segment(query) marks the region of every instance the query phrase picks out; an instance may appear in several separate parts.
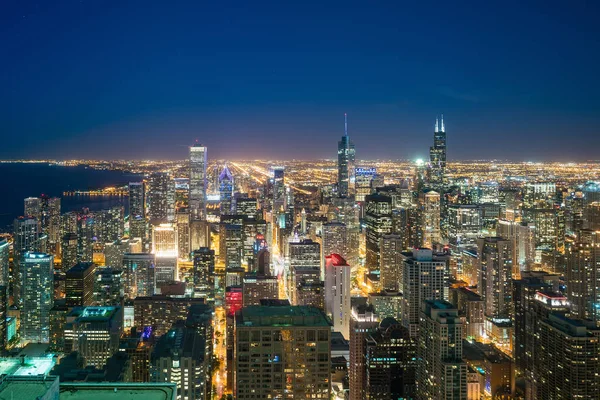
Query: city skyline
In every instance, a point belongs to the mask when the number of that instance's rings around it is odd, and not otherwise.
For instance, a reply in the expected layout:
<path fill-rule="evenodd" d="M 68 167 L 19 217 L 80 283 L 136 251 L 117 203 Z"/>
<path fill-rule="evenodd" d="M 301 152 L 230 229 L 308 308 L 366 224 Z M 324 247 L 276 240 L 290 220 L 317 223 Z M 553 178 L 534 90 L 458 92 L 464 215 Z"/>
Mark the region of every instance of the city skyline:
<path fill-rule="evenodd" d="M 426 158 L 435 116 L 445 113 L 450 160 L 486 159 L 582 161 L 595 158 L 593 148 L 600 144 L 597 95 L 600 85 L 596 77 L 598 30 L 592 15 L 597 15 L 597 4 L 528 6 L 481 4 L 476 7 L 441 5 L 434 7 L 389 3 L 376 8 L 350 4 L 326 6 L 259 3 L 252 4 L 164 6 L 131 2 L 113 7 L 69 1 L 53 6 L 26 3 L 10 4 L 3 14 L 7 52 L 0 83 L 6 89 L 0 99 L 0 130 L 8 133 L 0 158 L 88 158 L 181 159 L 195 138 L 211 148 L 214 158 L 241 159 L 250 152 L 258 158 L 333 158 L 329 145 L 343 134 L 343 113 L 348 113 L 349 133 L 358 148 L 357 159 L 407 159 Z M 26 136 L 35 146 L 24 146 L 21 137 Z"/>

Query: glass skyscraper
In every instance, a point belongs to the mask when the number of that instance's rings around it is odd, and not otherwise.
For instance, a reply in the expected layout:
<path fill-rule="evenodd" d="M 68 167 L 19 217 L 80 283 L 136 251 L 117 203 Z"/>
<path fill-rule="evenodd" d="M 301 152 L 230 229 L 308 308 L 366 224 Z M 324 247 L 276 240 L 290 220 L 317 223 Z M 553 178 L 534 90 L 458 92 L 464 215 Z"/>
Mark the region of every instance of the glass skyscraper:
<path fill-rule="evenodd" d="M 347 115 L 344 113 L 345 121 L 345 134 L 338 143 L 338 193 L 340 197 L 346 197 L 353 193 L 354 175 L 355 149 L 354 144 L 349 138 L 347 130 Z"/>
<path fill-rule="evenodd" d="M 206 172 L 207 162 L 207 147 L 198 144 L 194 144 L 190 149 L 190 168 L 189 191 L 189 206 L 191 215 L 193 220 L 203 220 L 206 216 L 206 202 L 207 180 Z"/>
<path fill-rule="evenodd" d="M 26 252 L 20 260 L 21 292 L 22 305 L 21 312 L 21 338 L 32 342 L 45 343 L 49 343 L 50 311 L 53 307 L 54 287 L 54 260 L 52 255 L 44 253 Z"/>

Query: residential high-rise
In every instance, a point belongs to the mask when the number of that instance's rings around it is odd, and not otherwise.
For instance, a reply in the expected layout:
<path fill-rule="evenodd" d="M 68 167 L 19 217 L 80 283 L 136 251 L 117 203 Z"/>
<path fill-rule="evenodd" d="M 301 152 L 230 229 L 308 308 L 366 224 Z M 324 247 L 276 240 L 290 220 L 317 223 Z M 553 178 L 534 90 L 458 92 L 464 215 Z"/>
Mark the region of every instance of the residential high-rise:
<path fill-rule="evenodd" d="M 214 298 L 215 284 L 214 279 L 215 257 L 214 250 L 204 247 L 202 247 L 192 252 L 193 266 L 193 296 L 198 297 L 211 299 Z"/>
<path fill-rule="evenodd" d="M 326 256 L 325 271 L 325 311 L 333 319 L 333 329 L 343 334 L 346 339 L 350 337 L 351 304 L 350 302 L 351 296 L 351 268 L 343 257 L 338 254 L 331 254 Z"/>
<path fill-rule="evenodd" d="M 67 233 L 62 237 L 61 246 L 61 269 L 66 271 L 77 264 L 78 256 L 78 237 L 76 233 Z"/>
<path fill-rule="evenodd" d="M 53 307 L 54 291 L 54 273 L 53 256 L 45 253 L 27 252 L 21 256 L 19 265 L 21 282 L 20 288 L 22 301 L 20 330 L 22 339 L 40 343 L 48 343 L 50 330 L 50 311 Z"/>
<path fill-rule="evenodd" d="M 439 244 L 442 240 L 441 231 L 440 194 L 435 191 L 431 190 L 420 193 L 419 198 L 420 223 L 422 234 L 423 247 L 432 248 L 435 244 Z"/>
<path fill-rule="evenodd" d="M 480 234 L 482 226 L 481 223 L 481 211 L 477 205 L 467 204 L 456 204 L 448 206 L 448 236 L 450 244 L 457 246 L 462 246 L 475 245 L 476 239 Z"/>
<path fill-rule="evenodd" d="M 289 244 L 290 264 L 289 270 L 291 275 L 288 290 L 288 296 L 292 304 L 299 305 L 298 296 L 299 293 L 308 291 L 309 289 L 305 287 L 299 289 L 299 286 L 307 284 L 320 284 L 321 268 L 320 244 L 309 239 L 306 239 L 299 242 L 293 242 Z M 320 291 L 322 297 L 322 290 Z"/>
<path fill-rule="evenodd" d="M 154 254 L 148 253 L 125 253 L 123 257 L 123 267 L 125 295 L 129 298 L 133 299 L 139 296 L 154 296 L 156 284 L 155 269 L 156 258 Z"/>
<path fill-rule="evenodd" d="M 34 197 L 29 197 L 24 199 L 24 216 L 36 218 L 40 222 L 42 218 L 42 202 L 40 198 Z"/>
<path fill-rule="evenodd" d="M 447 150 L 446 135 L 443 117 L 442 114 L 440 122 L 436 117 L 436 122 L 434 132 L 434 140 L 433 145 L 430 149 L 430 158 L 429 163 L 430 175 L 429 179 L 431 184 L 436 185 L 440 185 L 445 182 L 446 172 L 446 154 Z"/>
<path fill-rule="evenodd" d="M 175 184 L 168 173 L 160 172 L 156 172 L 151 174 L 149 182 L 148 195 L 148 216 L 151 222 L 174 222 L 175 206 Z"/>
<path fill-rule="evenodd" d="M 330 381 L 331 367 L 331 329 L 328 321 L 322 311 L 312 307 L 302 306 L 250 306 L 238 311 L 235 318 L 234 377 L 234 397 L 240 400 L 262 398 L 295 399 L 300 398 L 329 399 L 331 395 Z"/>
<path fill-rule="evenodd" d="M 189 207 L 192 220 L 206 220 L 206 198 L 208 186 L 207 183 L 207 147 L 201 145 L 197 143 L 190 147 L 190 167 L 189 190 Z"/>
<path fill-rule="evenodd" d="M 456 309 L 448 301 L 438 300 L 426 300 L 422 306 L 418 339 L 417 354 L 418 361 L 416 379 L 417 384 L 416 391 L 416 398 L 420 400 L 436 399 L 457 400 L 467 400 L 467 364 L 462 360 L 463 354 L 462 345 L 464 327 Z"/>
<path fill-rule="evenodd" d="M 204 299 L 198 299 L 187 297 L 172 297 L 161 295 L 153 296 L 139 296 L 133 300 L 135 325 L 139 332 L 143 332 L 146 329 L 150 329 L 155 336 L 161 336 L 167 333 L 174 323 L 180 320 L 186 320 L 186 319 L 191 308 L 198 304 L 205 304 Z"/>
<path fill-rule="evenodd" d="M 388 196 L 376 192 L 375 194 L 366 196 L 365 203 L 365 210 L 364 223 L 366 226 L 366 257 L 365 264 L 370 272 L 380 270 L 381 265 L 380 250 L 381 240 L 383 236 L 392 233 L 392 199 Z"/>
<path fill-rule="evenodd" d="M 409 331 L 393 318 L 389 317 L 382 320 L 377 330 L 367 335 L 365 356 L 366 362 L 366 378 L 364 383 L 366 390 L 366 399 L 399 399 L 412 398 L 415 394 L 415 372 L 417 363 L 416 352 L 416 341 L 410 337 Z"/>
<path fill-rule="evenodd" d="M 219 190 L 221 211 L 221 215 L 226 215 L 233 214 L 233 203 L 234 181 L 233 176 L 229 168 L 225 165 L 222 171 L 219 176 Z"/>
<path fill-rule="evenodd" d="M 204 400 L 210 396 L 211 363 L 211 337 L 202 336 L 196 329 L 186 326 L 184 321 L 180 321 L 161 337 L 155 347 L 152 357 L 151 378 L 152 382 L 172 382 L 177 384 L 177 398 L 192 400 Z"/>
<path fill-rule="evenodd" d="M 106 365 L 108 359 L 116 353 L 119 347 L 119 341 L 123 332 L 123 311 L 121 307 L 115 306 L 108 306 L 104 307 L 75 307 L 67 316 L 67 321 L 64 330 L 66 350 L 77 351 L 83 360 L 84 366 L 92 366 L 100 369 Z"/>
<path fill-rule="evenodd" d="M 571 308 L 571 312 L 572 316 L 583 319 L 590 319 L 597 322 L 600 326 L 600 232 L 585 229 L 579 231 L 577 240 L 572 245 L 567 253 L 567 270 L 566 274 L 567 288 L 567 295 Z"/>
<path fill-rule="evenodd" d="M 60 240 L 61 237 L 60 232 L 61 199 L 57 197 L 50 197 L 42 194 L 41 201 L 41 225 L 43 234 L 48 235 L 48 241 L 51 246 L 53 254 L 56 254 L 59 248 Z"/>
<path fill-rule="evenodd" d="M 190 230 L 191 217 L 187 209 L 186 209 L 176 211 L 176 227 L 177 235 L 178 251 L 178 255 L 179 259 L 188 260 L 190 259 L 191 247 L 191 228 Z"/>
<path fill-rule="evenodd" d="M 94 302 L 94 289 L 96 265 L 92 263 L 82 263 L 77 264 L 69 269 L 66 273 L 65 286 L 65 293 L 66 305 L 70 307 L 81 306 L 92 306 Z"/>
<path fill-rule="evenodd" d="M 486 317 L 497 318 L 511 318 L 513 309 L 512 294 L 512 279 L 514 260 L 514 253 L 513 242 L 499 237 L 486 237 L 477 240 L 478 248 L 479 277 L 478 292 L 481 295 L 484 302 L 484 310 Z"/>
<path fill-rule="evenodd" d="M 347 124 L 347 113 L 344 114 L 345 122 L 344 135 L 338 143 L 338 195 L 341 197 L 347 197 L 352 194 L 354 194 L 354 173 L 355 151 L 354 143 L 350 139 L 348 135 Z"/>
<path fill-rule="evenodd" d="M 402 291 L 404 295 L 404 300 L 402 310 L 402 324 L 409 329 L 412 337 L 416 337 L 419 329 L 419 322 L 422 303 L 426 300 L 448 300 L 448 294 L 447 256 L 443 256 L 435 254 L 429 249 L 416 249 L 409 252 L 402 253 L 403 263 L 403 278 Z"/>
<path fill-rule="evenodd" d="M 0 286 L 9 287 L 10 258 L 9 260 L 10 253 L 10 245 L 6 239 L 0 239 Z"/>
<path fill-rule="evenodd" d="M 109 267 L 97 269 L 95 273 L 94 290 L 94 305 L 101 306 L 115 306 L 121 304 L 121 301 L 124 296 L 123 275 L 123 270 Z"/>
<path fill-rule="evenodd" d="M 366 338 L 368 334 L 375 331 L 379 324 L 379 319 L 373 307 L 365 304 L 360 304 L 352 307 L 351 318 L 350 335 L 349 339 L 350 343 L 349 366 L 348 372 L 349 380 L 349 400 L 362 400 L 366 398 L 366 388 L 365 384 L 366 378 Z"/>
<path fill-rule="evenodd" d="M 403 238 L 399 235 L 390 234 L 388 235 L 383 235 L 380 240 L 380 258 L 381 262 L 380 275 L 380 283 L 382 289 L 387 290 L 398 291 L 402 280 L 403 267 L 401 254 L 404 249 L 403 246 Z"/>
<path fill-rule="evenodd" d="M 344 223 L 338 222 L 327 222 L 322 225 L 322 250 L 323 260 L 325 260 L 325 256 L 332 254 L 339 254 L 344 258 L 348 253 L 348 238 L 347 227 Z M 322 278 L 324 278 L 324 268 L 325 262 L 320 263 L 323 267 Z"/>
<path fill-rule="evenodd" d="M 147 235 L 146 232 L 146 189 L 145 182 L 130 182 L 128 187 L 129 191 L 129 237 L 134 238 L 140 238 L 145 240 Z"/>

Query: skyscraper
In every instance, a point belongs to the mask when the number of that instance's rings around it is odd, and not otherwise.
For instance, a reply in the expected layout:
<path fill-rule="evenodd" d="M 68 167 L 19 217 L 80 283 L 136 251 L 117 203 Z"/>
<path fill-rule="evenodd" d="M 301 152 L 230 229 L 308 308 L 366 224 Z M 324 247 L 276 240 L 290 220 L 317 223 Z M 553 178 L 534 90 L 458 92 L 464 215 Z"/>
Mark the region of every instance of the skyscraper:
<path fill-rule="evenodd" d="M 285 209 L 285 177 L 284 172 L 285 170 L 283 166 L 272 166 L 273 174 L 273 206 L 272 211 L 275 216 L 281 209 Z"/>
<path fill-rule="evenodd" d="M 512 276 L 514 261 L 514 253 L 513 242 L 499 237 L 486 237 L 477 240 L 478 246 L 479 277 L 478 290 L 484 302 L 484 310 L 486 317 L 497 318 L 508 318 L 512 316 L 513 305 L 512 296 Z"/>
<path fill-rule="evenodd" d="M 463 355 L 462 346 L 464 327 L 456 309 L 448 301 L 438 300 L 428 300 L 423 303 L 420 315 L 420 323 L 417 352 L 418 365 L 417 370 L 417 383 L 416 398 L 420 400 L 438 399 L 455 400 L 467 400 L 467 365 L 462 359 Z"/>
<path fill-rule="evenodd" d="M 192 252 L 193 264 L 193 297 L 201 297 L 210 299 L 214 298 L 215 285 L 214 280 L 215 256 L 214 251 L 206 247 L 202 247 Z"/>
<path fill-rule="evenodd" d="M 46 249 L 47 237 L 42 234 L 39 220 L 34 217 L 20 217 L 14 220 L 13 230 L 14 234 L 13 247 L 13 265 L 18 266 L 14 269 L 13 280 L 13 294 L 16 299 L 15 303 L 20 303 L 20 297 L 21 293 L 20 286 L 23 281 L 19 274 L 21 269 L 18 267 L 21 263 L 21 259 L 26 252 L 32 252 L 45 253 Z"/>
<path fill-rule="evenodd" d="M 201 145 L 197 143 L 190 147 L 190 168 L 189 191 L 189 203 L 190 213 L 193 220 L 206 220 L 206 205 L 207 183 L 207 177 L 206 173 L 207 165 L 207 147 Z"/>
<path fill-rule="evenodd" d="M 354 193 L 354 173 L 355 151 L 354 143 L 350 139 L 348 135 L 347 124 L 347 113 L 344 114 L 345 120 L 345 124 L 344 135 L 338 143 L 338 193 L 340 197 L 347 197 Z"/>
<path fill-rule="evenodd" d="M 19 266 L 22 282 L 20 286 L 22 303 L 21 314 L 21 335 L 22 339 L 40 343 L 48 343 L 50 330 L 50 311 L 53 307 L 54 289 L 54 275 L 53 256 L 45 253 L 26 252 L 21 257 Z"/>
<path fill-rule="evenodd" d="M 387 290 L 398 291 L 402 280 L 403 267 L 401 253 L 403 250 L 403 241 L 401 235 L 383 235 L 380 240 L 380 258 L 381 262 L 380 273 L 380 280 L 382 289 Z"/>
<path fill-rule="evenodd" d="M 233 176 L 226 164 L 219 176 L 219 188 L 221 211 L 221 215 L 228 215 L 233 214 L 233 201 L 234 181 Z"/>
<path fill-rule="evenodd" d="M 440 195 L 437 191 L 430 191 L 422 192 L 419 196 L 420 225 L 422 232 L 423 247 L 432 248 L 436 244 L 441 243 L 442 239 L 441 234 L 441 218 Z"/>
<path fill-rule="evenodd" d="M 129 189 L 129 237 L 146 239 L 146 203 L 145 182 L 130 182 L 128 187 Z"/>
<path fill-rule="evenodd" d="M 125 294 L 128 298 L 133 299 L 139 296 L 154 296 L 156 283 L 155 270 L 155 255 L 150 253 L 125 253 L 123 257 L 123 266 Z"/>
<path fill-rule="evenodd" d="M 94 288 L 96 265 L 92 263 L 83 263 L 83 262 L 72 267 L 66 272 L 65 289 L 66 305 L 71 307 L 76 306 L 91 306 L 94 302 Z"/>
<path fill-rule="evenodd" d="M 29 197 L 24 199 L 24 216 L 29 217 L 33 217 L 40 221 L 42 216 L 42 203 L 40 198 L 34 197 Z"/>
<path fill-rule="evenodd" d="M 579 231 L 577 240 L 570 248 L 567 254 L 567 296 L 570 302 L 572 315 L 578 318 L 593 320 L 600 324 L 600 232 L 584 229 Z"/>
<path fill-rule="evenodd" d="M 148 196 L 148 204 L 149 202 L 148 214 L 151 221 L 170 222 L 174 222 L 175 206 L 175 184 L 168 173 L 160 172 L 154 172 L 150 177 Z"/>
<path fill-rule="evenodd" d="M 430 183 L 434 185 L 440 185 L 445 182 L 446 164 L 446 135 L 443 117 L 442 114 L 440 122 L 436 117 L 436 122 L 434 132 L 434 140 L 433 145 L 430 149 Z"/>
<path fill-rule="evenodd" d="M 349 400 L 362 400 L 366 398 L 366 389 L 365 385 L 366 375 L 366 338 L 370 333 L 375 331 L 379 324 L 378 316 L 375 313 L 373 306 L 364 304 L 360 304 L 352 307 L 351 316 L 350 336 L 349 338 L 350 342 L 349 367 L 348 373 L 349 379 Z"/>
<path fill-rule="evenodd" d="M 9 284 L 9 277 L 10 265 L 9 261 L 10 249 L 10 245 L 6 239 L 0 239 L 0 286 L 4 286 L 8 288 Z"/>
<path fill-rule="evenodd" d="M 351 296 L 351 267 L 346 263 L 345 259 L 338 254 L 326 255 L 325 276 L 325 311 L 333 319 L 333 329 L 343 334 L 345 338 L 350 338 L 350 322 L 351 306 L 350 302 Z"/>
<path fill-rule="evenodd" d="M 370 272 L 380 270 L 381 264 L 380 258 L 381 254 L 380 248 L 381 244 L 381 238 L 385 235 L 392 233 L 392 199 L 388 196 L 376 192 L 375 194 L 366 196 L 365 205 L 365 212 L 364 223 L 366 226 L 366 257 L 365 264 Z"/>

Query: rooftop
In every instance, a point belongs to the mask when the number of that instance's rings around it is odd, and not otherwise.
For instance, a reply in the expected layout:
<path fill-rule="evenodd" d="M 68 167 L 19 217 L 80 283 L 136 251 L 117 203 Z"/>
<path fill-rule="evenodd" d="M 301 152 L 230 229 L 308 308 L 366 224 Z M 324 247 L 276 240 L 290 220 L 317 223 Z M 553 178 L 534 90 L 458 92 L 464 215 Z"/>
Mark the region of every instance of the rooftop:
<path fill-rule="evenodd" d="M 175 384 L 169 383 L 100 383 L 96 384 L 84 383 L 64 383 L 60 385 L 60 400 L 120 400 L 124 399 L 131 400 L 175 400 L 177 392 Z"/>
<path fill-rule="evenodd" d="M 20 357 L 0 358 L 0 375 L 25 376 L 33 376 L 46 375 L 51 371 L 55 364 L 55 361 L 52 355 L 44 357 Z"/>
<path fill-rule="evenodd" d="M 330 322 L 322 311 L 315 307 L 309 306 L 248 306 L 239 311 L 236 320 L 237 326 L 321 326 L 330 326 Z"/>

